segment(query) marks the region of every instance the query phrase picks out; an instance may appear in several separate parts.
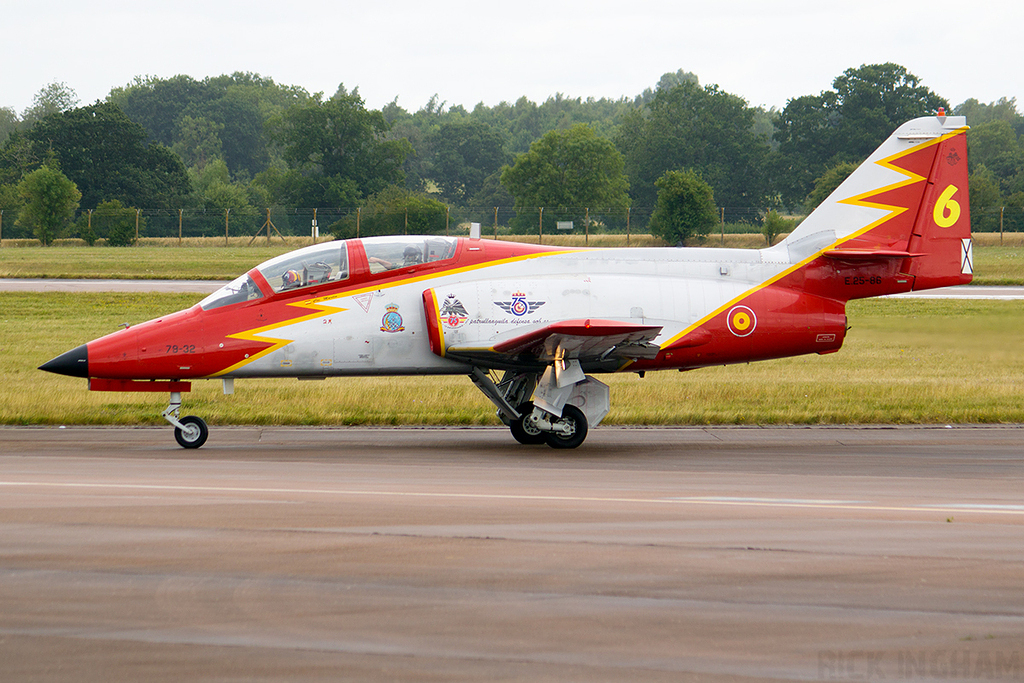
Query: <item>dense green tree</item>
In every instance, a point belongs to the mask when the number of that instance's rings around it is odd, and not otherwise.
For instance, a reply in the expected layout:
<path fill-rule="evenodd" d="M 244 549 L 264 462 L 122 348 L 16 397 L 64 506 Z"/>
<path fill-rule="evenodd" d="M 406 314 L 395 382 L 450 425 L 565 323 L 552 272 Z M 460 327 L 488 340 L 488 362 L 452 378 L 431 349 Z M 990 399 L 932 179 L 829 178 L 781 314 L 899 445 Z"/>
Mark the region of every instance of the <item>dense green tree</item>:
<path fill-rule="evenodd" d="M 774 172 L 778 182 L 778 190 L 786 204 L 796 205 L 810 193 L 814 180 L 822 175 L 827 168 L 841 162 L 861 162 L 901 124 L 910 119 L 934 113 L 939 107 L 949 107 L 948 102 L 921 84 L 919 79 L 899 64 L 870 64 L 848 69 L 834 80 L 832 90 L 791 99 L 778 118 L 775 137 L 779 144 L 779 154 Z"/>
<path fill-rule="evenodd" d="M 18 128 L 19 120 L 14 110 L 8 107 L 0 107 L 0 146 L 4 145 L 10 134 L 14 132 Z"/>
<path fill-rule="evenodd" d="M 18 190 L 24 203 L 18 218 L 18 223 L 23 227 L 32 231 L 44 246 L 48 246 L 56 239 L 62 236 L 78 208 L 81 194 L 71 180 L 58 170 L 45 166 L 26 175 L 19 185 Z"/>
<path fill-rule="evenodd" d="M 501 182 L 515 199 L 516 211 L 530 215 L 525 220 L 532 221 L 536 207 L 546 207 L 554 210 L 545 212 L 545 220 L 578 220 L 583 217 L 585 209 L 625 209 L 629 204 L 628 190 L 629 184 L 625 176 L 623 158 L 610 140 L 597 135 L 589 125 L 579 124 L 567 130 L 550 131 L 532 145 L 529 152 L 519 155 L 513 165 L 504 169 L 501 176 Z"/>
<path fill-rule="evenodd" d="M 208 119 L 201 117 L 196 118 L 186 115 L 178 120 L 177 127 L 176 140 L 171 148 L 181 159 L 188 168 L 194 168 L 200 171 L 209 163 L 224 156 L 220 135 L 223 130 L 224 126 Z"/>
<path fill-rule="evenodd" d="M 514 198 L 501 182 L 501 170 L 485 178 L 480 189 L 475 195 L 468 199 L 468 206 L 487 210 L 496 207 L 510 209 L 514 206 Z"/>
<path fill-rule="evenodd" d="M 27 132 L 26 137 L 38 158 L 52 151 L 61 169 L 81 191 L 83 208 L 95 208 L 101 201 L 117 199 L 125 204 L 151 208 L 179 208 L 191 190 L 185 167 L 178 157 L 162 145 L 145 145 L 146 133 L 142 127 L 129 119 L 117 106 L 107 103 L 98 104 L 48 116 Z"/>
<path fill-rule="evenodd" d="M 357 236 L 365 236 L 408 234 L 412 235 L 445 233 L 448 216 L 448 206 L 422 193 L 413 192 L 397 186 L 390 186 L 368 197 L 359 215 L 359 225 L 355 215 L 350 215 L 331 225 L 328 230 L 338 239 L 352 238 Z"/>
<path fill-rule="evenodd" d="M 197 81 L 188 75 L 179 75 L 168 79 L 150 78 L 137 78 L 128 86 L 113 89 L 106 100 L 116 105 L 131 119 L 143 127 L 150 139 L 169 147 L 174 143 L 179 120 L 186 113 L 195 114 L 199 104 L 212 98 L 211 89 L 208 83 Z"/>
<path fill-rule="evenodd" d="M 135 208 L 125 207 L 119 200 L 110 200 L 97 206 L 91 217 L 80 216 L 79 220 L 80 230 L 80 236 L 91 245 L 99 238 L 105 239 L 108 246 L 122 247 L 134 245 L 137 241 L 136 228 L 136 221 L 138 221 L 138 231 L 141 235 L 145 229 L 145 218 L 139 216 Z"/>
<path fill-rule="evenodd" d="M 668 72 L 662 75 L 655 88 L 647 88 L 633 101 L 637 107 L 649 104 L 654 100 L 657 92 L 664 90 L 671 90 L 684 83 L 690 83 L 699 87 L 699 79 L 697 75 L 691 72 L 680 69 L 675 72 Z"/>
<path fill-rule="evenodd" d="M 57 165 L 56 157 L 52 148 L 41 150 L 37 149 L 21 130 L 15 130 L 0 149 L 0 184 L 17 184 L 28 173 L 44 165 Z"/>
<path fill-rule="evenodd" d="M 0 214 L 2 237 L 6 239 L 29 237 L 32 233 L 15 224 L 24 203 L 17 186 L 13 184 L 0 184 Z"/>
<path fill-rule="evenodd" d="M 979 165 L 984 165 L 990 168 L 999 163 L 999 158 L 1008 154 L 1019 156 L 1021 151 L 1018 142 L 1018 136 L 1009 122 L 999 119 L 995 119 L 972 126 L 967 134 L 968 148 L 968 160 L 972 169 Z"/>
<path fill-rule="evenodd" d="M 655 182 L 668 170 L 687 168 L 698 170 L 705 181 L 713 187 L 717 199 L 722 206 L 735 207 L 764 206 L 768 201 L 763 167 L 768 148 L 767 141 L 753 133 L 754 113 L 741 98 L 724 92 L 713 86 L 702 88 L 688 80 L 670 90 L 660 90 L 649 105 L 626 116 L 616 139 L 616 144 L 625 157 L 634 206 L 653 207 L 656 200 Z"/>
<path fill-rule="evenodd" d="M 998 230 L 998 213 L 1002 200 L 998 177 L 983 165 L 979 165 L 969 174 L 969 196 L 971 211 L 971 230 L 977 232 L 987 232 Z"/>
<path fill-rule="evenodd" d="M 360 97 L 355 93 L 337 95 L 326 101 L 315 95 L 310 101 L 292 106 L 275 122 L 274 133 L 283 148 L 283 157 L 290 167 L 280 187 L 283 194 L 278 201 L 299 206 L 357 206 L 362 199 L 391 185 L 404 184 L 402 165 L 411 148 L 406 140 L 386 140 L 388 125 L 381 112 L 366 110 Z"/>
<path fill-rule="evenodd" d="M 1003 121 L 1010 124 L 1017 135 L 1024 134 L 1024 117 L 1017 111 L 1016 98 L 1008 98 L 1004 97 L 996 101 L 988 104 L 982 103 L 974 98 L 970 98 L 954 108 L 953 113 L 967 118 L 967 122 L 972 128 L 993 121 Z"/>
<path fill-rule="evenodd" d="M 232 180 L 226 162 L 222 159 L 215 159 L 200 169 L 191 170 L 190 175 L 196 196 L 195 204 L 203 209 L 217 210 L 230 209 L 233 214 L 253 215 L 257 212 L 252 204 L 253 197 L 249 186 L 244 183 Z"/>
<path fill-rule="evenodd" d="M 251 177 L 264 170 L 274 160 L 263 129 L 266 121 L 295 103 L 309 100 L 309 94 L 300 87 L 279 85 L 254 73 L 238 73 L 198 80 L 182 75 L 167 79 L 138 79 L 125 87 L 112 90 L 107 100 L 118 105 L 130 118 L 143 126 L 152 140 L 171 146 L 188 142 L 183 136 L 192 130 L 181 122 L 186 118 L 208 121 L 217 128 L 217 136 L 221 143 L 221 152 L 233 175 L 246 174 Z"/>
<path fill-rule="evenodd" d="M 32 106 L 24 111 L 22 117 L 22 126 L 30 126 L 50 115 L 68 111 L 78 106 L 79 100 L 74 90 L 62 82 L 55 81 L 39 91 L 34 97 Z"/>
<path fill-rule="evenodd" d="M 510 160 L 505 150 L 507 136 L 502 130 L 494 128 L 482 122 L 463 118 L 442 123 L 434 135 L 432 142 L 434 157 L 429 178 L 436 184 L 442 195 L 457 203 L 464 203 L 482 189 L 485 179 L 499 170 Z"/>
<path fill-rule="evenodd" d="M 774 209 L 766 213 L 762 221 L 761 233 L 766 239 L 767 246 L 771 247 L 778 235 L 792 231 L 793 221 L 783 217 Z"/>
<path fill-rule="evenodd" d="M 270 159 L 264 134 L 264 121 L 257 96 L 253 91 L 231 88 L 215 100 L 207 103 L 200 109 L 203 117 L 214 122 L 221 127 L 219 135 L 222 143 L 223 157 L 232 173 L 237 174 L 244 173 L 250 177 L 266 167 Z"/>
<path fill-rule="evenodd" d="M 680 171 L 667 171 L 655 183 L 658 190 L 656 206 L 650 222 L 651 233 L 667 242 L 679 244 L 691 237 L 705 237 L 718 221 L 718 214 L 711 186 L 702 179 L 699 173 L 691 169 Z"/>

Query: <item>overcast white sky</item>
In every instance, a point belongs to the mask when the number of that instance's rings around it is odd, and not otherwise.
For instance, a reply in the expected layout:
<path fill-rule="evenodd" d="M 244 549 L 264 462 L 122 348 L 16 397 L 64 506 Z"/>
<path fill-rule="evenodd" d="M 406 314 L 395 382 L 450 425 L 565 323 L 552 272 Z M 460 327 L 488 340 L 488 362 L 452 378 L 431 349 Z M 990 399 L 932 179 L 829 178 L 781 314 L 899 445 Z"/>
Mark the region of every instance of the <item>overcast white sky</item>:
<path fill-rule="evenodd" d="M 1021 57 L 1024 5 L 1019 0 L 923 1 L 887 0 L 815 1 L 683 0 L 520 0 L 514 3 L 389 0 L 234 0 L 95 0 L 6 3 L 0 35 L 0 105 L 22 114 L 42 87 L 59 80 L 75 90 L 82 104 L 91 104 L 139 75 L 208 77 L 238 71 L 255 72 L 281 83 L 332 94 L 340 83 L 358 88 L 369 108 L 380 108 L 395 98 L 408 111 L 420 109 L 435 92 L 444 101 L 471 109 L 478 101 L 490 105 L 524 96 L 540 103 L 557 92 L 569 97 L 631 97 L 656 84 L 662 73 L 682 69 L 696 73 L 703 85 L 714 83 L 754 105 L 783 107 L 790 98 L 830 89 L 833 79 L 848 67 L 891 61 L 903 65 L 954 106 L 971 96 L 983 102 L 1016 96 L 1024 110 L 1024 68 Z"/>

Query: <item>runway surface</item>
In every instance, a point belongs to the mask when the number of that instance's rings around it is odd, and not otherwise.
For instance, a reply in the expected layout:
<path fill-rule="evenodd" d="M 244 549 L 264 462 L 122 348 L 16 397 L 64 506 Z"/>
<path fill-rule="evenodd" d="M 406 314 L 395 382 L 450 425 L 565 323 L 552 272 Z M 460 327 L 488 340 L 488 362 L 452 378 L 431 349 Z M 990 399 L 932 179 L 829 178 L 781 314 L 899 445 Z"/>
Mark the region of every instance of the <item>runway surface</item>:
<path fill-rule="evenodd" d="M 595 428 L 584 447 L 572 452 L 515 445 L 504 429 L 212 428 L 209 443 L 197 452 L 178 449 L 168 428 L 0 428 L 0 669 L 3 681 L 358 680 L 660 681 L 809 680 L 1019 680 L 1024 677 L 1024 428 Z"/>

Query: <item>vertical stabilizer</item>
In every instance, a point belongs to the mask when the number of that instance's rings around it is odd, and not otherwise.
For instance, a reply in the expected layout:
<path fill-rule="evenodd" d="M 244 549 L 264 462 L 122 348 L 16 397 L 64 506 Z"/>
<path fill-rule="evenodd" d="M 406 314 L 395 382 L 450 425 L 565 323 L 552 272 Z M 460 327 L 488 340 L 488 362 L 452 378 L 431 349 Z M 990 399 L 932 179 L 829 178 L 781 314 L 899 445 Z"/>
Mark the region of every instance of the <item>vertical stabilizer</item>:
<path fill-rule="evenodd" d="M 774 258 L 786 258 L 792 263 L 805 263 L 821 255 L 846 261 L 901 260 L 898 269 L 913 290 L 969 283 L 972 277 L 971 246 L 965 118 L 944 116 L 941 111 L 939 115 L 910 120 L 898 129 L 784 241 L 769 251 Z"/>

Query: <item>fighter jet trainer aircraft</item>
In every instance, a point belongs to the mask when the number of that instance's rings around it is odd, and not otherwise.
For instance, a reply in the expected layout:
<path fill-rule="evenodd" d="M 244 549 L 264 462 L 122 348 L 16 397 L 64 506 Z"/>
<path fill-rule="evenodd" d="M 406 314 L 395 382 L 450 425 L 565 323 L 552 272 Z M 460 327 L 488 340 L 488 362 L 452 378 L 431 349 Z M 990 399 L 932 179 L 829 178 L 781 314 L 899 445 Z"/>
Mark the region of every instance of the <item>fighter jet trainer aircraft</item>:
<path fill-rule="evenodd" d="M 40 366 L 42 370 L 88 379 L 90 391 L 169 392 L 170 404 L 164 412 L 181 447 L 197 448 L 207 440 L 208 429 L 201 417 L 179 417 L 182 395 L 195 379 L 222 378 L 225 393 L 232 393 L 235 378 L 271 377 L 312 378 L 351 375 L 467 375 L 496 406 L 499 417 L 519 442 L 575 449 L 609 411 L 609 388 L 592 374 L 686 369 L 840 350 L 847 328 L 845 305 L 848 300 L 969 283 L 972 275 L 965 119 L 941 112 L 904 123 L 834 193 L 778 245 L 758 250 L 714 248 L 560 248 L 480 239 L 431 236 L 378 237 L 329 242 L 303 248 L 262 263 L 187 310 L 128 327 L 75 348 Z"/>

